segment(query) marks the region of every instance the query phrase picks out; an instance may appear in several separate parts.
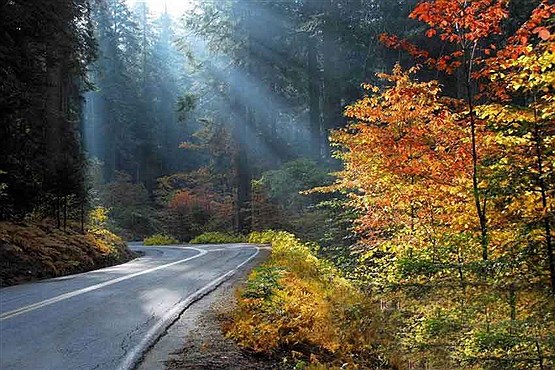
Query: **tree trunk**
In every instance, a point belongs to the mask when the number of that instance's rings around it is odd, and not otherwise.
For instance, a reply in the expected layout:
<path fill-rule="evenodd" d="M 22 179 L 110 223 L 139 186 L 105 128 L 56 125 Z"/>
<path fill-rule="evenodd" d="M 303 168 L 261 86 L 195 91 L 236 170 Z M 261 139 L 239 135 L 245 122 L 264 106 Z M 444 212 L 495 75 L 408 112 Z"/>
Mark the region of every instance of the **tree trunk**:
<path fill-rule="evenodd" d="M 318 41 L 316 35 L 311 35 L 307 33 L 305 38 L 307 51 L 307 69 L 308 87 L 307 85 L 308 97 L 310 141 L 311 146 L 310 150 L 312 157 L 316 160 L 320 160 L 322 155 L 322 136 L 321 113 L 320 103 L 321 89 L 321 79 L 318 61 Z M 320 2 L 319 0 L 307 0 L 304 5 L 304 12 L 307 16 L 311 15 L 318 14 Z"/>
<path fill-rule="evenodd" d="M 323 33 L 323 106 L 322 110 L 323 114 L 323 125 L 326 132 L 326 137 L 325 150 L 327 155 L 329 155 L 329 146 L 327 138 L 327 131 L 336 128 L 341 127 L 343 121 L 342 117 L 341 100 L 342 93 L 339 74 L 341 73 L 338 63 L 337 57 L 340 53 L 340 40 L 337 39 L 337 10 L 334 4 L 333 0 L 326 0 L 325 5 L 325 21 Z"/>
<path fill-rule="evenodd" d="M 488 261 L 488 245 L 489 245 L 487 224 L 486 207 L 486 198 L 482 199 L 479 188 L 478 171 L 477 133 L 476 132 L 476 117 L 474 105 L 474 93 L 472 87 L 472 70 L 474 54 L 474 50 L 470 51 L 468 47 L 462 47 L 463 55 L 463 60 L 466 94 L 466 98 L 469 110 L 469 115 L 471 135 L 472 172 L 472 181 L 474 202 L 479 221 L 482 251 L 482 260 Z"/>
<path fill-rule="evenodd" d="M 538 184 L 540 188 L 541 196 L 541 201 L 543 212 L 543 225 L 545 234 L 546 250 L 550 274 L 551 286 L 551 291 L 555 296 L 555 258 L 553 249 L 553 245 L 551 233 L 551 227 L 550 216 L 548 212 L 548 191 L 544 176 L 543 143 L 542 134 L 537 119 L 537 114 L 534 110 L 535 117 L 534 130 L 534 136 L 536 156 L 536 162 L 538 173 Z"/>

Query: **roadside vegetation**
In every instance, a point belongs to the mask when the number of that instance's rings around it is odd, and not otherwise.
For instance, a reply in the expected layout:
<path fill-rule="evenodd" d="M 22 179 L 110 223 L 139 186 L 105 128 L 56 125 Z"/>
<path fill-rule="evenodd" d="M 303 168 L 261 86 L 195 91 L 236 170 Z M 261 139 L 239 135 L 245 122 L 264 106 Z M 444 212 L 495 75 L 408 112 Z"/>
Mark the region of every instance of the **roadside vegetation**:
<path fill-rule="evenodd" d="M 238 243 L 243 243 L 247 241 L 247 238 L 243 235 L 234 233 L 224 232 L 220 232 L 214 231 L 216 232 L 207 232 L 197 236 L 190 241 L 191 244 L 215 244 Z"/>
<path fill-rule="evenodd" d="M 244 288 L 238 292 L 238 307 L 224 326 L 227 335 L 235 340 L 242 346 L 256 352 L 271 356 L 293 368 L 300 369 L 310 364 L 314 368 L 321 366 L 372 368 L 384 366 L 385 362 L 380 356 L 380 338 L 381 318 L 372 301 L 367 297 L 334 266 L 314 254 L 315 244 L 301 242 L 292 233 L 269 231 L 250 234 L 249 243 L 272 244 L 272 251 L 270 259 L 251 273 Z"/>
<path fill-rule="evenodd" d="M 22 222 L 0 222 L 0 287 L 34 280 L 55 277 L 87 271 L 126 262 L 135 257 L 134 253 L 130 251 L 123 240 L 105 228 L 106 211 L 96 209 L 91 212 L 90 222 L 84 232 L 78 223 L 68 223 L 65 230 L 57 227 L 55 222 L 49 220 Z"/>
<path fill-rule="evenodd" d="M 146 246 L 163 245 L 167 245 L 178 244 L 179 242 L 178 240 L 170 236 L 162 234 L 156 234 L 151 236 L 144 239 L 143 244 Z"/>

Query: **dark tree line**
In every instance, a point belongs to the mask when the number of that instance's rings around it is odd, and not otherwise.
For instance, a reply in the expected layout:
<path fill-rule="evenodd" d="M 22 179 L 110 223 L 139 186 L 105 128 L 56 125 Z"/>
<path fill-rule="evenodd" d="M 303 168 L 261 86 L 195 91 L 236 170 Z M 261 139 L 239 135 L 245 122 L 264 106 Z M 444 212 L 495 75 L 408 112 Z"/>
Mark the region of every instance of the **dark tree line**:
<path fill-rule="evenodd" d="M 0 190 L 0 215 L 1 219 L 18 218 L 31 214 L 41 217 L 55 217 L 59 226 L 69 218 L 81 216 L 86 203 L 86 194 L 84 180 L 85 166 L 80 133 L 81 104 L 80 95 L 84 88 L 86 67 L 95 56 L 95 45 L 92 35 L 91 15 L 88 1 L 82 0 L 25 1 L 15 0 L 0 3 L 0 33 L 2 40 L 0 47 Z M 68 214 L 74 210 L 81 210 L 75 215 Z"/>

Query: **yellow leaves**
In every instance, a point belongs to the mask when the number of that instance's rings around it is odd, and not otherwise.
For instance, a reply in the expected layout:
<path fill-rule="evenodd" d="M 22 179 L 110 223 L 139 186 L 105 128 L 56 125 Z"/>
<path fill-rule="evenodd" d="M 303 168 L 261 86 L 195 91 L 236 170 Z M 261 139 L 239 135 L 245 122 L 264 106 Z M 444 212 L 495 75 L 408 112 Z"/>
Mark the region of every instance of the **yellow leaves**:
<path fill-rule="evenodd" d="M 108 220 L 109 209 L 102 207 L 94 207 L 89 213 L 89 228 L 92 230 L 98 230 L 104 228 Z"/>
<path fill-rule="evenodd" d="M 289 233 L 272 231 L 252 234 L 250 240 L 272 242 L 272 255 L 270 261 L 260 268 L 267 269 L 280 268 L 279 288 L 274 289 L 269 299 L 240 297 L 237 310 L 232 317 L 233 321 L 227 324 L 225 328 L 228 336 L 238 341 L 241 345 L 257 352 L 271 353 L 276 350 L 304 347 L 311 348 L 312 352 L 302 354 L 316 362 L 322 353 L 333 354 L 345 362 L 353 361 L 349 351 L 355 350 L 359 351 L 370 343 L 373 331 L 361 328 L 349 311 L 355 309 L 362 310 L 365 299 L 350 282 L 339 276 L 338 270 L 315 257 L 306 245 Z M 260 276 L 254 273 L 249 276 L 247 285 L 255 283 Z"/>
<path fill-rule="evenodd" d="M 515 91 L 533 92 L 532 91 L 546 92 L 555 87 L 555 51 L 552 46 L 555 42 L 551 42 L 542 44 L 536 47 L 528 45 L 525 54 L 515 59 L 509 59 L 502 64 L 502 70 L 492 70 L 490 77 L 491 81 L 496 81 L 500 80 L 506 83 L 506 85 Z"/>

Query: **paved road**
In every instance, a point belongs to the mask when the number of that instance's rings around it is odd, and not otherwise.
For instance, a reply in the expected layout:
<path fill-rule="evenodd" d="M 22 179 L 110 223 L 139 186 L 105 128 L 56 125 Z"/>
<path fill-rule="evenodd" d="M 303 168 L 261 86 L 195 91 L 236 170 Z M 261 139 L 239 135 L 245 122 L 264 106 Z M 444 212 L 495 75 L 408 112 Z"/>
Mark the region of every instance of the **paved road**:
<path fill-rule="evenodd" d="M 137 244 L 130 247 L 135 250 L 145 252 L 144 256 L 125 264 L 96 271 L 0 289 L 0 370 L 25 370 L 130 369 L 136 364 L 143 352 L 181 313 L 188 305 L 213 289 L 258 254 L 258 247 L 243 244 L 223 245 L 146 247 Z"/>

